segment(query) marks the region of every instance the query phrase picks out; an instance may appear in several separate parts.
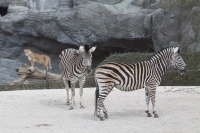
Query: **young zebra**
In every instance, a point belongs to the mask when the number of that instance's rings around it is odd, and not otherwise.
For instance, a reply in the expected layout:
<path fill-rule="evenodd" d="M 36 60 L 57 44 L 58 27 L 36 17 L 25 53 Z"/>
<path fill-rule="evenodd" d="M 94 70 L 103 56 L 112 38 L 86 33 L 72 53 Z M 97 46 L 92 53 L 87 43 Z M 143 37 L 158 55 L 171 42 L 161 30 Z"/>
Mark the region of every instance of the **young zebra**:
<path fill-rule="evenodd" d="M 106 97 L 111 91 L 114 87 L 122 91 L 132 91 L 137 90 L 143 88 L 145 88 L 146 103 L 146 112 L 148 117 L 151 117 L 151 113 L 149 111 L 149 102 L 151 98 L 151 100 L 153 109 L 153 113 L 155 118 L 159 116 L 156 112 L 155 107 L 155 101 L 156 87 L 160 84 L 161 80 L 161 78 L 169 67 L 173 67 L 178 69 L 182 73 L 186 72 L 187 70 L 186 65 L 182 58 L 178 53 L 178 51 L 179 47 L 170 47 L 162 50 L 158 52 L 150 58 L 150 60 L 139 63 L 133 64 L 124 64 L 112 62 L 99 66 L 97 70 L 95 72 L 95 79 L 97 86 L 95 94 L 95 110 L 94 115 L 102 120 L 107 119 L 108 117 L 107 111 L 103 103 Z M 102 108 L 104 115 L 105 116 L 102 115 L 101 110 Z"/>
<path fill-rule="evenodd" d="M 94 52 L 96 48 L 96 47 L 89 48 L 89 45 L 79 46 L 79 50 L 73 49 L 72 48 L 63 50 L 60 54 L 59 57 L 59 65 L 61 73 L 63 77 L 63 82 L 64 82 L 67 93 L 67 105 L 70 105 L 69 92 L 69 88 L 71 88 L 71 103 L 70 110 L 74 108 L 75 100 L 74 102 L 75 90 L 75 85 L 78 80 L 79 80 L 79 84 L 80 88 L 79 92 L 80 96 L 80 107 L 83 108 L 84 108 L 83 104 L 82 103 L 83 87 L 85 82 L 86 74 L 87 73 L 88 75 L 91 71 L 92 56 L 92 52 Z"/>

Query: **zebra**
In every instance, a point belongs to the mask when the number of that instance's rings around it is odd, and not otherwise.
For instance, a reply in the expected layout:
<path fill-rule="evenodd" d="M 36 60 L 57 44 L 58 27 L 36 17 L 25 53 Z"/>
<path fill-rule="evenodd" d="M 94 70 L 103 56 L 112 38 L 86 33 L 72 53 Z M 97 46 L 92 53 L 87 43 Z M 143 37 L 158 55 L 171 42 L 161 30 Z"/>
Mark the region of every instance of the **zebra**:
<path fill-rule="evenodd" d="M 104 120 L 108 118 L 108 114 L 103 102 L 107 96 L 111 91 L 114 87 L 122 91 L 132 91 L 137 90 L 142 88 L 146 88 L 145 89 L 146 109 L 147 117 L 151 117 L 151 113 L 149 111 L 149 103 L 151 98 L 153 113 L 155 118 L 159 117 L 155 109 L 155 101 L 156 87 L 160 85 L 161 79 L 161 78 L 169 67 L 178 68 L 176 69 L 180 70 L 181 74 L 186 73 L 187 69 L 186 65 L 182 58 L 178 53 L 179 53 L 179 47 L 168 47 L 156 53 L 151 57 L 150 57 L 149 61 L 146 61 L 134 64 L 125 64 L 112 62 L 102 65 L 101 65 L 96 69 L 95 74 L 95 80 L 97 85 L 95 95 L 95 109 L 94 114 L 95 118 L 99 118 L 100 120 Z M 104 115 L 105 116 L 102 115 L 101 110 L 102 108 Z"/>
<path fill-rule="evenodd" d="M 96 48 L 96 46 L 91 48 L 90 49 L 88 45 L 83 45 L 85 46 L 80 46 L 78 50 L 72 48 L 66 49 L 61 52 L 59 56 L 59 64 L 60 70 L 63 80 L 66 89 L 67 95 L 67 103 L 65 104 L 70 105 L 70 106 L 70 110 L 74 109 L 74 105 L 75 103 L 74 99 L 75 93 L 75 85 L 78 80 L 79 80 L 79 86 L 80 88 L 79 92 L 80 98 L 80 108 L 84 108 L 82 101 L 83 89 L 83 87 L 85 83 L 86 74 L 89 74 L 91 71 L 92 56 L 92 52 L 94 52 Z M 69 88 L 71 88 L 71 106 L 70 104 L 69 93 Z"/>

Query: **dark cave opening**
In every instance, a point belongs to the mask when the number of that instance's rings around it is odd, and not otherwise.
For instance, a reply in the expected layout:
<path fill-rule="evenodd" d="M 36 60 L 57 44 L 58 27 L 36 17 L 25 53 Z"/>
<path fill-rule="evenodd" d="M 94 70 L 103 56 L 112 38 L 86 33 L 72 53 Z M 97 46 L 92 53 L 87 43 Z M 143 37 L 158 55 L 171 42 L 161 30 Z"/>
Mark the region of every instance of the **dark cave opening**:
<path fill-rule="evenodd" d="M 92 67 L 93 69 L 98 66 L 101 62 L 111 55 L 117 53 L 123 53 L 132 52 L 134 53 L 143 52 L 147 53 L 156 51 L 154 49 L 154 47 L 153 42 L 151 38 L 133 39 L 121 39 L 111 38 L 113 39 L 109 39 L 100 41 L 93 43 L 90 44 L 90 47 L 95 46 L 97 46 L 97 48 L 92 55 Z M 42 37 L 41 38 L 37 37 L 37 41 L 32 41 L 35 43 L 28 43 L 24 44 L 24 48 L 28 48 L 33 49 L 33 51 L 37 52 L 38 49 L 41 53 L 51 54 L 58 55 L 51 59 L 55 61 L 54 62 L 58 63 L 58 59 L 57 58 L 62 51 L 62 50 L 70 48 L 74 48 L 77 49 L 80 47 L 77 45 L 67 44 L 63 44 L 58 42 L 54 40 L 47 39 Z"/>
<path fill-rule="evenodd" d="M 154 52 L 154 47 L 153 42 L 151 38 L 147 38 L 143 39 L 131 39 L 133 40 L 125 39 L 108 39 L 107 41 L 101 42 L 97 42 L 92 45 L 96 45 L 99 46 L 99 49 L 105 51 L 110 51 L 110 53 L 115 53 L 115 52 L 119 53 L 130 52 Z"/>
<path fill-rule="evenodd" d="M 134 39 L 130 40 L 126 39 L 108 39 L 107 41 L 101 42 L 97 42 L 91 45 L 96 46 L 98 46 L 97 47 L 96 51 L 93 54 L 93 68 L 94 68 L 105 59 L 112 54 L 119 53 L 135 52 L 133 53 L 143 52 L 148 53 L 155 52 L 153 42 L 151 38 L 146 38 L 144 39 Z"/>
<path fill-rule="evenodd" d="M 0 12 L 1 16 L 5 16 L 7 14 L 8 8 L 7 6 L 2 6 L 4 7 L 0 7 Z"/>

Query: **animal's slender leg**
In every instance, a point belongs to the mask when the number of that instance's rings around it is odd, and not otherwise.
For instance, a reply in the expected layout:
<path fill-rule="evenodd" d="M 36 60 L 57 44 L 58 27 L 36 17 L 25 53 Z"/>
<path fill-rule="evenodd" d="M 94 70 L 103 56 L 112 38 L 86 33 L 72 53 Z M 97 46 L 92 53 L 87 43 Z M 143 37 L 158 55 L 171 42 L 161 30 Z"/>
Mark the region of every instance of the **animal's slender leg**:
<path fill-rule="evenodd" d="M 46 89 L 49 89 L 48 81 L 47 68 L 46 69 Z"/>
<path fill-rule="evenodd" d="M 156 90 L 156 86 L 155 88 L 151 88 L 150 91 L 150 96 L 152 104 L 153 113 L 155 118 L 158 118 L 159 117 L 157 113 L 156 114 L 155 105 L 155 100 Z"/>
<path fill-rule="evenodd" d="M 75 95 L 75 84 L 71 84 L 71 103 L 70 110 L 74 109 L 74 105 L 75 103 L 74 99 Z"/>
<path fill-rule="evenodd" d="M 147 117 L 151 117 L 152 116 L 150 112 L 149 114 L 149 104 L 150 98 L 149 94 L 149 90 L 146 86 L 145 90 L 145 94 L 146 104 L 146 109 Z"/>
<path fill-rule="evenodd" d="M 104 105 L 104 103 L 103 103 L 108 94 L 110 93 L 113 87 L 111 86 L 113 85 L 108 85 L 110 86 L 100 87 L 103 88 L 98 91 L 100 91 L 98 100 L 97 101 L 97 117 L 101 119 L 99 120 L 105 120 L 105 117 L 107 120 L 108 116 L 107 111 Z M 101 108 L 103 110 L 104 116 L 101 114 Z"/>
<path fill-rule="evenodd" d="M 106 109 L 104 105 L 104 103 L 102 103 L 102 108 L 104 115 L 105 119 L 108 119 L 108 114 Z"/>
<path fill-rule="evenodd" d="M 101 108 L 103 107 L 103 103 L 104 99 L 100 98 L 98 98 L 97 101 L 97 117 L 100 118 L 101 121 L 105 120 L 105 119 L 101 112 Z"/>
<path fill-rule="evenodd" d="M 32 58 L 31 63 L 31 69 L 34 69 L 34 62 Z"/>
<path fill-rule="evenodd" d="M 102 102 L 102 110 L 103 110 L 104 115 L 105 119 L 108 119 L 108 114 L 103 102 Z M 107 96 L 111 91 L 113 89 L 113 85 L 109 85 L 108 89 L 107 90 L 108 90 L 106 93 L 107 93 Z M 105 93 L 105 92 L 104 93 Z"/>
<path fill-rule="evenodd" d="M 48 70 L 48 62 L 43 61 L 44 67 L 45 65 L 47 72 Z"/>
<path fill-rule="evenodd" d="M 65 85 L 65 87 L 67 94 L 67 100 L 66 105 L 70 105 L 69 92 L 69 85 L 67 80 L 63 77 L 63 81 Z"/>
<path fill-rule="evenodd" d="M 85 83 L 85 76 L 83 79 L 82 77 L 79 81 L 80 91 L 79 89 L 80 101 L 80 108 L 84 108 L 82 99 L 83 91 L 83 87 Z"/>

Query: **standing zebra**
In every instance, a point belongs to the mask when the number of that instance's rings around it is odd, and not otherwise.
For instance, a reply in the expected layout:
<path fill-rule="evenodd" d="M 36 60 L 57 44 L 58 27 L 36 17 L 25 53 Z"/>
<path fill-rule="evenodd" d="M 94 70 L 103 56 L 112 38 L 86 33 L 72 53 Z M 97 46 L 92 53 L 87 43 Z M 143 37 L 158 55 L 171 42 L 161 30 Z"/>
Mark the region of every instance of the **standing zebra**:
<path fill-rule="evenodd" d="M 83 87 L 85 82 L 86 74 L 91 72 L 92 54 L 92 52 L 94 52 L 96 48 L 96 47 L 89 48 L 89 45 L 79 46 L 79 50 L 73 49 L 72 48 L 63 50 L 60 54 L 59 57 L 59 65 L 60 69 L 63 79 L 67 93 L 67 105 L 70 105 L 69 92 L 69 88 L 71 88 L 71 103 L 70 110 L 74 108 L 75 100 L 74 102 L 75 90 L 75 85 L 78 80 L 79 80 L 79 84 L 80 88 L 79 92 L 80 96 L 80 107 L 83 108 L 84 108 L 83 104 L 82 103 Z"/>
<path fill-rule="evenodd" d="M 132 91 L 137 90 L 145 87 L 146 107 L 146 112 L 148 117 L 151 117 L 151 113 L 149 113 L 149 102 L 151 98 L 154 117 L 158 117 L 158 115 L 155 110 L 155 101 L 156 87 L 160 84 L 161 80 L 161 78 L 169 67 L 173 67 L 178 69 L 182 73 L 186 72 L 187 71 L 185 62 L 184 62 L 182 58 L 178 53 L 178 51 L 179 47 L 170 47 L 162 50 L 158 52 L 150 58 L 150 60 L 139 63 L 133 64 L 125 64 L 112 62 L 99 66 L 97 70 L 95 72 L 95 79 L 97 86 L 95 94 L 95 117 L 97 117 L 101 120 L 107 119 L 108 117 L 107 111 L 103 103 L 106 97 L 111 91 L 114 87 L 122 91 Z M 104 115 L 105 116 L 102 115 L 101 110 L 102 108 Z"/>

